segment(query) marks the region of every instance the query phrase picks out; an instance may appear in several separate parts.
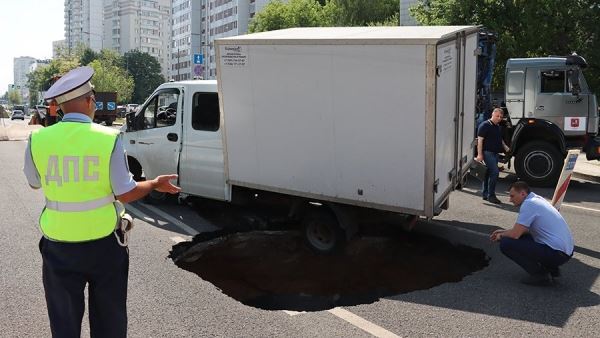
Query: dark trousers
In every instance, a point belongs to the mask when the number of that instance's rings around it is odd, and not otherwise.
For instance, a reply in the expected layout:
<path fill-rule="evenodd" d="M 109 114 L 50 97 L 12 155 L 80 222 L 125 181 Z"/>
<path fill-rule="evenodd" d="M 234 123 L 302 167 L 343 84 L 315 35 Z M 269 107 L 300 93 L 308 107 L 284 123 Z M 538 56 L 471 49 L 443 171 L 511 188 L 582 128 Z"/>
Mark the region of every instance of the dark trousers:
<path fill-rule="evenodd" d="M 496 183 L 499 175 L 498 162 L 498 154 L 493 152 L 488 151 L 484 151 L 484 161 L 487 168 L 486 174 L 482 184 L 482 197 L 488 197 L 495 196 L 496 187 Z"/>
<path fill-rule="evenodd" d="M 90 332 L 92 337 L 126 337 L 127 329 L 127 320 L 126 305 L 129 258 L 127 248 L 120 246 L 111 232 L 110 236 L 97 240 L 83 243 L 61 243 L 42 238 L 39 245 L 43 260 L 43 281 L 51 330 L 53 337 L 81 337 L 81 324 L 85 308 L 84 289 L 88 284 L 89 314 Z"/>
<path fill-rule="evenodd" d="M 561 251 L 553 249 L 547 245 L 538 243 L 534 241 L 531 235 L 527 234 L 522 236 L 518 239 L 514 239 L 506 237 L 502 237 L 500 241 L 500 248 L 501 252 L 520 266 L 531 275 L 541 275 L 558 272 L 558 267 L 568 261 L 571 257 Z"/>

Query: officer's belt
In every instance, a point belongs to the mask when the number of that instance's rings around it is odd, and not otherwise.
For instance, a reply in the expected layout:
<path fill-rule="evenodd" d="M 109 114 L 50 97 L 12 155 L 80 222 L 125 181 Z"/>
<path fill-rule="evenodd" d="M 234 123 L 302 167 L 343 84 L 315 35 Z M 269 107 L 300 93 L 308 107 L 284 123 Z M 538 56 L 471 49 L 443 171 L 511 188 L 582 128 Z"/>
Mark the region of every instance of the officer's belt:
<path fill-rule="evenodd" d="M 64 202 L 54 201 L 46 199 L 46 208 L 52 210 L 63 212 L 79 212 L 92 210 L 97 209 L 114 202 L 115 200 L 114 195 L 109 195 L 99 199 L 91 200 L 83 202 Z"/>

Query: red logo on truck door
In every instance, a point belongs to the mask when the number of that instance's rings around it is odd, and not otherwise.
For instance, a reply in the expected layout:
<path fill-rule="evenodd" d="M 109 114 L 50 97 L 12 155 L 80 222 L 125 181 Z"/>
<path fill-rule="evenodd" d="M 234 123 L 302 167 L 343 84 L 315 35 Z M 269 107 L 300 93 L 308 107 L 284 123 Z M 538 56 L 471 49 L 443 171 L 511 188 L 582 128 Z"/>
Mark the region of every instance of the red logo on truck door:
<path fill-rule="evenodd" d="M 570 123 L 572 128 L 578 128 L 580 123 L 580 122 L 579 118 L 572 118 Z"/>

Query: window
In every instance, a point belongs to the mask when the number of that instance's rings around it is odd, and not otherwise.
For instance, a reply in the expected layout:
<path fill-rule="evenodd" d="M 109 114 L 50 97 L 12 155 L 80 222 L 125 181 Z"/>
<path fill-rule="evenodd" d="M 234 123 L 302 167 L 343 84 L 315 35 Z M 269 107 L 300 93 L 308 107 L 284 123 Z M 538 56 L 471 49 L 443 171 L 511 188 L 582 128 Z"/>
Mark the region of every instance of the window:
<path fill-rule="evenodd" d="M 195 93 L 192 102 L 192 126 L 194 130 L 215 131 L 219 130 L 220 122 L 220 118 L 218 96 L 216 93 Z"/>
<path fill-rule="evenodd" d="M 524 71 L 520 70 L 516 71 L 510 71 L 508 75 L 507 84 L 507 94 L 512 95 L 519 95 L 523 94 L 524 76 Z"/>
<path fill-rule="evenodd" d="M 565 71 L 550 70 L 548 71 L 541 71 L 541 88 L 540 93 L 555 93 L 559 92 L 561 93 L 565 92 Z"/>
<path fill-rule="evenodd" d="M 179 94 L 179 90 L 175 89 L 168 89 L 160 91 L 144 108 L 142 112 L 144 119 L 144 129 L 149 129 L 165 127 L 174 125 L 178 114 L 178 106 L 177 108 Z"/>

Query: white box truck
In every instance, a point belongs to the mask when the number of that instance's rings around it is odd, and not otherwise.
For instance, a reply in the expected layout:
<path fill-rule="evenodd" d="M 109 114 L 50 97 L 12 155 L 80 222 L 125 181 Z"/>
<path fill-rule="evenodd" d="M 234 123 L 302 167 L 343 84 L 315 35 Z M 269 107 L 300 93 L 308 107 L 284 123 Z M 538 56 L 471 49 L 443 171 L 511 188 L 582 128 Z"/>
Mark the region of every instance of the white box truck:
<path fill-rule="evenodd" d="M 449 194 L 463 182 L 473 158 L 475 112 L 478 26 L 437 26 L 433 27 L 384 27 L 296 28 L 220 39 L 216 41 L 217 81 L 190 81 L 166 83 L 160 86 L 135 115 L 128 115 L 127 130 L 124 134 L 131 169 L 137 177 L 177 172 L 182 193 L 228 201 L 251 200 L 263 195 L 275 196 L 289 204 L 290 216 L 302 220 L 307 241 L 316 251 L 329 252 L 336 250 L 345 239 L 356 231 L 358 215 L 365 211 L 381 210 L 431 218 L 448 205 Z"/>

